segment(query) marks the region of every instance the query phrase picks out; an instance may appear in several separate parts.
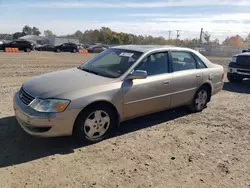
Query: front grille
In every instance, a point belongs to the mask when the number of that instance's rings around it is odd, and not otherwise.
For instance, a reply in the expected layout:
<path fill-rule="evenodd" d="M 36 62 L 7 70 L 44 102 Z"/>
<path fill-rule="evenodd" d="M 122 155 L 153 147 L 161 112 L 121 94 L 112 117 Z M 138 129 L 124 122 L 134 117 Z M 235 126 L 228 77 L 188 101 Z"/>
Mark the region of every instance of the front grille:
<path fill-rule="evenodd" d="M 19 94 L 20 99 L 25 105 L 29 105 L 35 98 L 29 94 L 22 88 L 21 87 Z"/>
<path fill-rule="evenodd" d="M 239 69 L 236 71 L 244 73 L 249 73 L 250 75 L 250 70 L 243 70 Z"/>
<path fill-rule="evenodd" d="M 238 56 L 237 59 L 237 64 L 243 67 L 250 67 L 250 56 Z"/>

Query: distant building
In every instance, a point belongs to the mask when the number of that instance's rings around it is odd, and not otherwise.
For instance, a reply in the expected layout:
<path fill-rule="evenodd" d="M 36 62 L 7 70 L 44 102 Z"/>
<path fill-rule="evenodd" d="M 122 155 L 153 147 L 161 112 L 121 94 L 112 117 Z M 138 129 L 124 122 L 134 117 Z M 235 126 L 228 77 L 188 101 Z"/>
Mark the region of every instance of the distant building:
<path fill-rule="evenodd" d="M 64 37 L 48 37 L 49 43 L 50 44 L 55 46 L 60 45 L 64 43 L 72 43 L 79 44 L 79 40 L 77 39 L 68 38 Z"/>
<path fill-rule="evenodd" d="M 28 35 L 18 38 L 18 40 L 25 40 L 30 41 L 36 44 L 36 45 L 40 45 L 49 44 L 49 41 L 46 37 L 42 36 L 31 35 Z"/>
<path fill-rule="evenodd" d="M 48 44 L 56 46 L 56 45 L 60 45 L 64 43 L 69 43 L 67 42 L 78 44 L 79 42 L 79 40 L 77 39 L 72 39 L 64 37 L 49 37 L 41 36 L 31 35 L 28 35 L 21 37 L 17 40 L 25 40 L 30 41 L 36 44 L 37 45 L 41 45 Z"/>

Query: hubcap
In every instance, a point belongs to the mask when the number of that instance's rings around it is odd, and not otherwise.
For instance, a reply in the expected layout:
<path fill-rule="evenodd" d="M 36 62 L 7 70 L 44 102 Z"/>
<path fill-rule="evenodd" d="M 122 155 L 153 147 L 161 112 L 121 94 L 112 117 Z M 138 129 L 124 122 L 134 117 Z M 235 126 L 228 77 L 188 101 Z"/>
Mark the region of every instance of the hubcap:
<path fill-rule="evenodd" d="M 207 97 L 207 92 L 205 90 L 201 90 L 198 94 L 198 96 L 195 101 L 197 110 L 202 110 L 204 108 L 207 101 L 208 95 Z"/>
<path fill-rule="evenodd" d="M 110 118 L 108 114 L 105 111 L 99 110 L 90 114 L 87 118 L 84 124 L 84 131 L 87 136 L 91 139 L 96 139 L 104 135 L 107 131 L 110 125 Z"/>

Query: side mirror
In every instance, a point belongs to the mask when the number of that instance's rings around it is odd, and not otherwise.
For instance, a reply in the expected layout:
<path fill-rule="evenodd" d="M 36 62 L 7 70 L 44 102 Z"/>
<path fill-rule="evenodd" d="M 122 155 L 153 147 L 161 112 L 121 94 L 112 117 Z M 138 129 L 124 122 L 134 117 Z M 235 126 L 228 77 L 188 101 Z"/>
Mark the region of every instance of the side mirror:
<path fill-rule="evenodd" d="M 132 72 L 127 76 L 127 79 L 131 79 L 129 80 L 136 79 L 143 79 L 147 78 L 147 71 L 140 70 L 136 70 Z"/>

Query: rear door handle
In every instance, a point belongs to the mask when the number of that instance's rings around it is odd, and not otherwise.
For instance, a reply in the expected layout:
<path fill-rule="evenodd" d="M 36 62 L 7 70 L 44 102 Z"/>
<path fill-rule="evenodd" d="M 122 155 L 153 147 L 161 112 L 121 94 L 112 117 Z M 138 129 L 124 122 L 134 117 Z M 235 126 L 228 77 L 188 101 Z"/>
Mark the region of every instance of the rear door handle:
<path fill-rule="evenodd" d="M 201 76 L 202 75 L 198 74 L 197 73 L 196 78 L 201 78 Z"/>
<path fill-rule="evenodd" d="M 165 85 L 169 85 L 170 81 L 168 80 L 167 80 L 162 83 Z"/>

